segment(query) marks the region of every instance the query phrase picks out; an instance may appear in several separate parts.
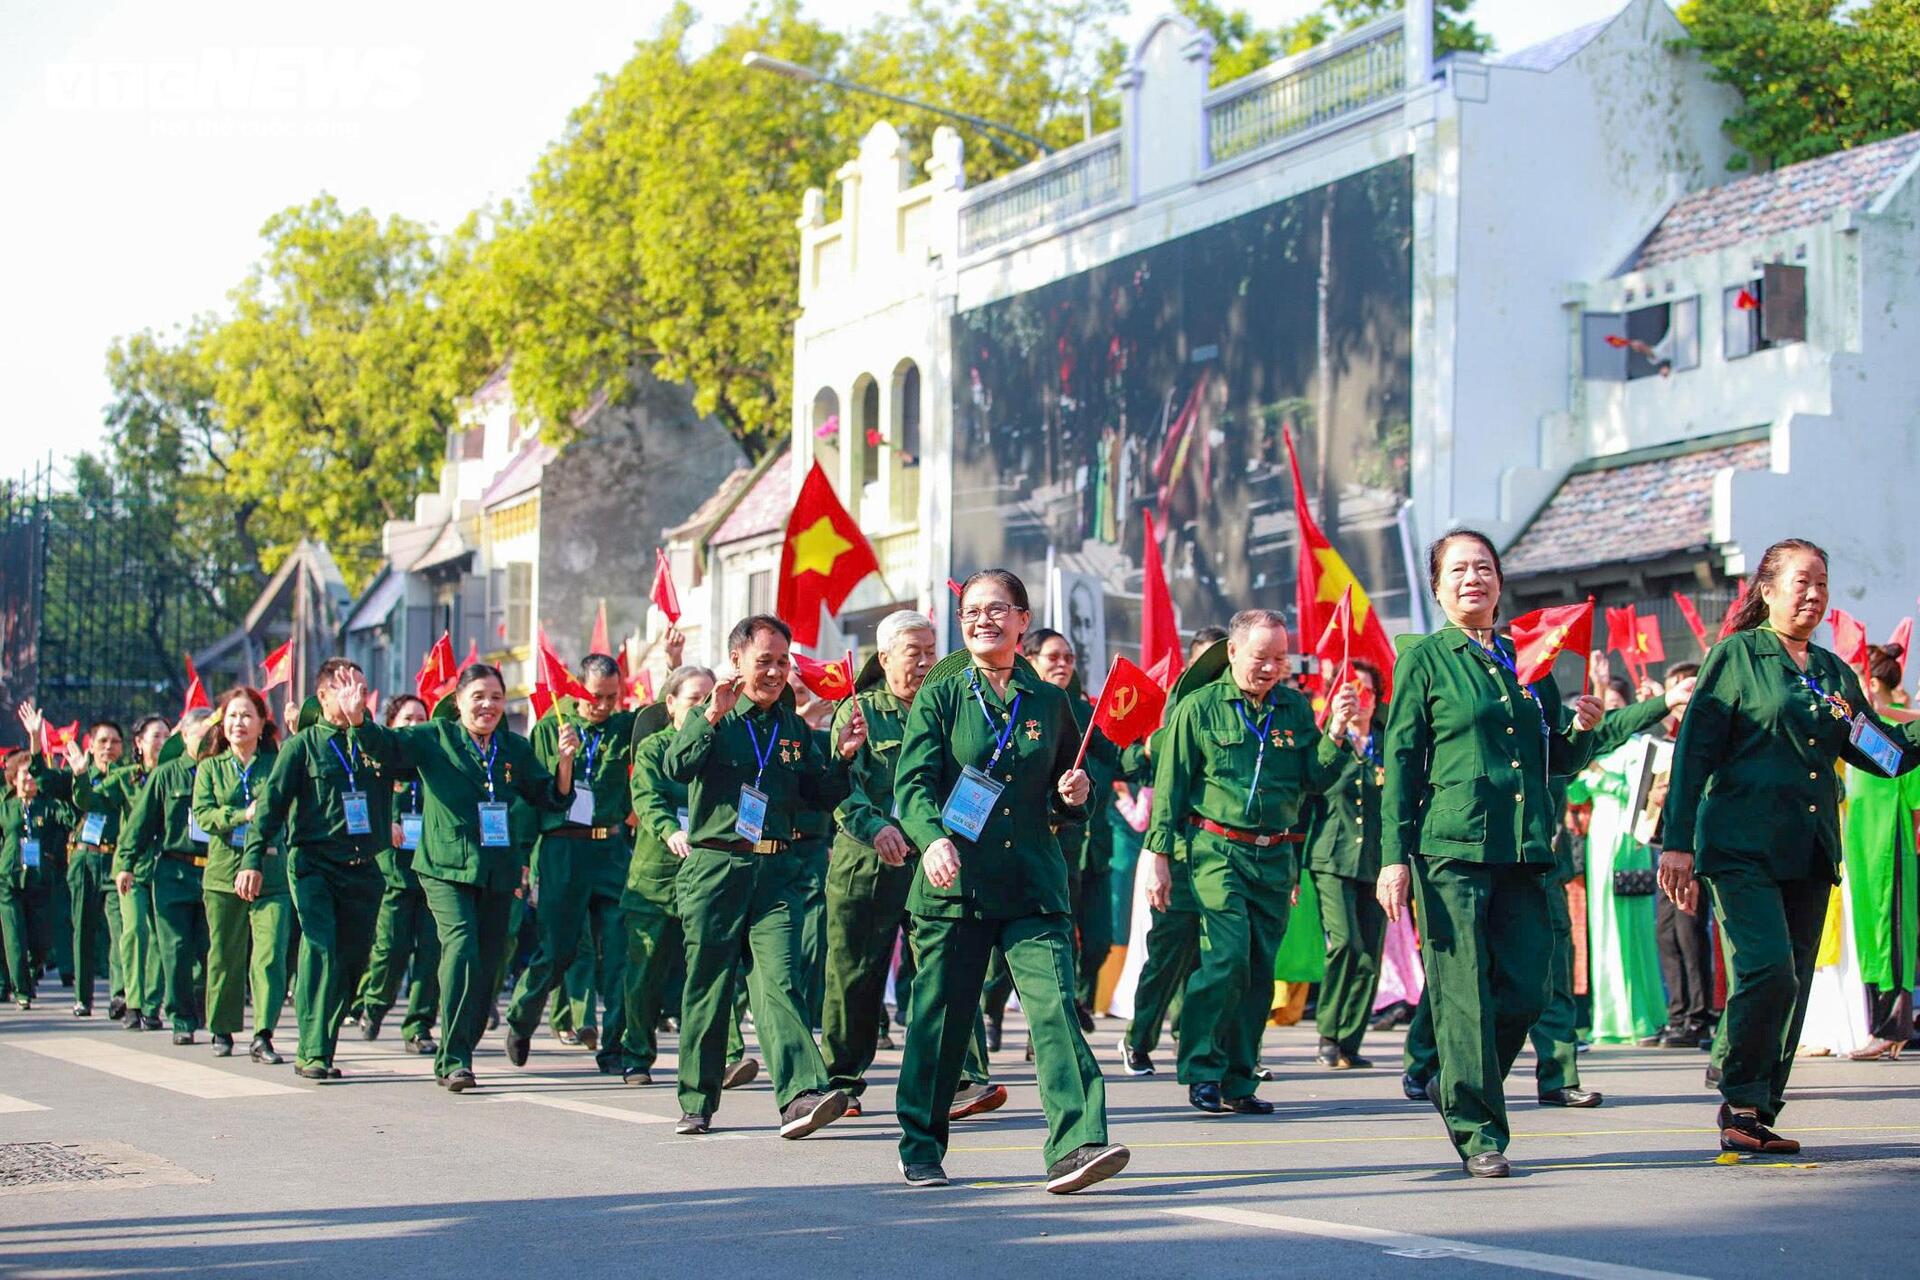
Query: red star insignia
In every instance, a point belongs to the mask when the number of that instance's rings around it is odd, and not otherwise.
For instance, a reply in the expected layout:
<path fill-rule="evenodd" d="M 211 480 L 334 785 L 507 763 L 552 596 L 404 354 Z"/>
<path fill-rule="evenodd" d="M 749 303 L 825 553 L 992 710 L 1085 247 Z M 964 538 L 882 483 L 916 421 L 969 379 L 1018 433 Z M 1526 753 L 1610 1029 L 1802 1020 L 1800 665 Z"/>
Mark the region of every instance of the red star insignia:
<path fill-rule="evenodd" d="M 1042 736 L 1040 722 L 1036 720 L 1028 720 L 1025 725 L 1027 739 L 1031 741 L 1039 741 Z"/>

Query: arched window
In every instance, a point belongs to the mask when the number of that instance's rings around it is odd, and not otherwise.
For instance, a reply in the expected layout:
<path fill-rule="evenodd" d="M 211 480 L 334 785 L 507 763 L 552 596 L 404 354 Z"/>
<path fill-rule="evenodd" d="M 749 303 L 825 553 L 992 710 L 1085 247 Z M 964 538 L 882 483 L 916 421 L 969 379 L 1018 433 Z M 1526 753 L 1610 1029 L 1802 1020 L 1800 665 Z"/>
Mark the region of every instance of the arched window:
<path fill-rule="evenodd" d="M 856 424 L 858 469 L 854 478 L 856 486 L 861 489 L 878 481 L 880 477 L 879 459 L 884 430 L 880 421 L 879 392 L 878 382 L 869 375 L 864 375 L 855 383 L 855 399 L 859 407 Z"/>
<path fill-rule="evenodd" d="M 811 414 L 813 456 L 830 479 L 837 485 L 839 478 L 840 439 L 843 434 L 837 394 L 830 388 L 821 388 L 814 397 Z"/>
<path fill-rule="evenodd" d="M 893 377 L 893 424 L 889 436 L 892 447 L 892 511 L 895 522 L 904 525 L 914 524 L 918 518 L 921 447 L 920 416 L 921 412 L 920 373 L 913 360 L 905 360 L 895 369 Z"/>

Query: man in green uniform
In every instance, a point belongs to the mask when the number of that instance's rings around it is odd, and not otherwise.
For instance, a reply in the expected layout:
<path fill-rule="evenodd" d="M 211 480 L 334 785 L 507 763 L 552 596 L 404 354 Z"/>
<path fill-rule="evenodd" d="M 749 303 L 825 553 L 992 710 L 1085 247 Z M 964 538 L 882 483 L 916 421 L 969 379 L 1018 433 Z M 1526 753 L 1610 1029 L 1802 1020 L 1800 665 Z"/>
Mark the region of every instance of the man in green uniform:
<path fill-rule="evenodd" d="M 118 911 L 107 912 L 108 899 L 113 893 L 110 862 L 119 817 L 103 808 L 94 814 L 82 809 L 76 801 L 78 775 L 91 770 L 103 775 L 114 767 L 122 753 L 124 734 L 118 723 L 102 720 L 89 727 L 84 748 L 78 741 L 67 744 L 67 772 L 55 772 L 35 757 L 32 765 L 43 793 L 66 808 L 71 824 L 68 847 L 67 880 L 74 973 L 73 1017 L 91 1016 L 95 980 L 102 977 L 108 981 L 110 1017 L 119 1017 L 124 1011 L 118 961 Z M 106 829 L 110 822 L 116 827 L 110 836 Z"/>
<path fill-rule="evenodd" d="M 412 862 L 424 828 L 423 799 L 417 778 L 392 782 L 391 844 L 377 855 L 384 886 L 367 968 L 357 991 L 359 1026 L 364 1039 L 375 1040 L 404 979 L 410 987 L 402 1028 L 403 1045 L 410 1054 L 433 1055 L 438 1048 L 431 1035 L 439 1001 L 438 979 L 439 949 L 437 929 Z"/>
<path fill-rule="evenodd" d="M 211 710 L 201 706 L 182 715 L 175 749 L 154 770 L 146 786 L 140 791 L 122 833 L 116 858 L 116 886 L 124 896 L 139 883 L 150 884 L 154 902 L 157 949 L 161 963 L 165 1007 L 171 1019 L 173 1044 L 191 1044 L 202 1021 L 204 1000 L 194 981 L 196 967 L 203 972 L 209 939 L 202 877 L 208 856 L 208 837 L 191 812 L 200 745 L 213 725 Z"/>
<path fill-rule="evenodd" d="M 623 974 L 626 951 L 622 901 L 631 855 L 627 825 L 633 811 L 629 779 L 633 713 L 619 710 L 624 683 L 614 659 L 596 652 L 582 662 L 581 677 L 590 699 L 578 704 L 580 751 L 576 761 L 573 797 L 568 813 L 545 816 L 537 851 L 539 941 L 506 1013 L 506 1052 L 516 1067 L 526 1063 L 532 1034 L 551 990 L 562 984 L 584 941 L 596 960 L 593 988 L 607 996 L 605 1035 L 597 1039 L 596 1057 L 601 1072 L 611 1074 L 622 1070 Z M 558 768 L 558 729 L 572 700 L 564 700 L 534 726 L 531 736 L 535 756 L 552 771 Z"/>
<path fill-rule="evenodd" d="M 270 846 L 290 849 L 293 900 L 301 934 L 293 997 L 299 1030 L 296 1075 L 321 1082 L 342 1077 L 331 1061 L 359 972 L 365 970 L 383 886 L 376 855 L 389 841 L 392 804 L 374 758 L 361 742 L 358 731 L 364 718 L 365 678 L 356 664 L 335 657 L 322 663 L 316 678 L 320 719 L 295 734 L 281 749 L 259 797 L 236 881 L 236 894 L 250 903 L 263 891 L 263 863 Z"/>
<path fill-rule="evenodd" d="M 1235 615 L 1222 654 L 1194 666 L 1167 721 L 1167 735 L 1156 761 L 1154 809 L 1146 847 L 1164 855 L 1176 852 L 1176 835 L 1184 835 L 1200 916 L 1200 963 L 1189 984 L 1178 1072 L 1194 1108 L 1211 1113 L 1271 1114 L 1273 1105 L 1255 1096 L 1260 1045 L 1272 1002 L 1272 974 L 1298 878 L 1300 835 L 1294 832 L 1307 794 L 1326 790 L 1340 770 L 1342 738 L 1358 706 L 1351 688 L 1338 691 L 1329 705 L 1328 735 L 1323 738 L 1306 697 L 1280 683 L 1287 672 L 1287 630 L 1278 613 L 1252 608 Z M 1220 673 L 1203 683 L 1197 681 L 1212 668 Z"/>
<path fill-rule="evenodd" d="M 1143 843 L 1142 856 L 1150 857 L 1148 903 L 1153 912 L 1146 939 L 1146 956 L 1136 981 L 1133 1013 L 1117 1047 L 1124 1071 L 1133 1077 L 1157 1074 L 1151 1055 L 1158 1045 L 1163 1023 L 1171 1017 L 1173 1033 L 1177 1039 L 1183 993 L 1197 961 L 1199 945 L 1199 908 L 1194 896 L 1185 836 L 1180 836 L 1172 853 L 1157 853 Z M 1164 728 L 1153 734 L 1146 743 L 1149 760 L 1157 757 L 1165 742 Z"/>
<path fill-rule="evenodd" d="M 703 715 L 688 715 L 663 754 L 665 775 L 688 786 L 690 852 L 677 876 L 687 963 L 680 1058 L 681 1133 L 706 1133 L 719 1100 L 726 1032 L 742 950 L 751 950 L 756 1029 L 768 1059 L 785 1138 L 802 1138 L 845 1114 L 846 1093 L 828 1088 L 825 1066 L 806 1022 L 800 937 L 803 869 L 790 852 L 801 805 L 835 806 L 848 793 L 847 762 L 865 740 L 865 722 L 856 716 L 841 733 L 830 761 L 822 761 L 805 725 L 787 704 L 791 633 L 783 621 L 759 614 L 739 623 L 729 635 L 728 650 L 737 675 L 717 685 Z"/>
<path fill-rule="evenodd" d="M 8 753 L 5 758 L 5 790 L 0 795 L 0 941 L 4 946 L 0 975 L 20 1010 L 31 1008 L 42 958 L 30 948 L 29 899 L 35 895 L 46 873 L 46 851 L 66 837 L 58 815 L 59 805 L 41 794 L 30 748 L 40 741 L 36 732 L 29 735 L 30 749 Z"/>
<path fill-rule="evenodd" d="M 134 759 L 101 775 L 87 770 L 74 775 L 73 806 L 86 814 L 105 814 L 102 851 L 113 856 L 107 868 L 106 911 L 120 925 L 115 940 L 125 1001 L 125 1028 L 131 1031 L 160 1030 L 161 978 L 152 917 L 152 883 L 135 878 L 124 891 L 119 886 L 121 838 L 137 795 L 145 787 L 169 732 L 163 717 L 147 716 L 136 725 L 134 733 Z M 89 817 L 82 829 L 93 826 Z"/>
<path fill-rule="evenodd" d="M 1379 979 L 1386 917 L 1375 896 L 1380 856 L 1380 794 L 1384 782 L 1383 725 L 1377 711 L 1381 675 L 1370 663 L 1353 663 L 1353 673 L 1360 686 L 1360 707 L 1345 738 L 1339 774 L 1324 795 L 1312 804 L 1305 860 L 1317 893 L 1326 949 L 1326 967 L 1317 1004 L 1318 1064 L 1337 1071 L 1373 1066 L 1360 1052 Z"/>

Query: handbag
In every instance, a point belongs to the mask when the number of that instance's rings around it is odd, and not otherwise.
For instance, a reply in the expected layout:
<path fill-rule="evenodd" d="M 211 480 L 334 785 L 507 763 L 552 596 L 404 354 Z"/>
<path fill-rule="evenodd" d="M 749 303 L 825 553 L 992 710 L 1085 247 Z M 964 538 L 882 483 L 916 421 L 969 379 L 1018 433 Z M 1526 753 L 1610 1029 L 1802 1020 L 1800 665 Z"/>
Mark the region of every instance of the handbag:
<path fill-rule="evenodd" d="M 1614 897 L 1635 897 L 1652 896 L 1657 890 L 1657 877 L 1654 868 L 1636 869 L 1617 869 L 1612 873 Z"/>

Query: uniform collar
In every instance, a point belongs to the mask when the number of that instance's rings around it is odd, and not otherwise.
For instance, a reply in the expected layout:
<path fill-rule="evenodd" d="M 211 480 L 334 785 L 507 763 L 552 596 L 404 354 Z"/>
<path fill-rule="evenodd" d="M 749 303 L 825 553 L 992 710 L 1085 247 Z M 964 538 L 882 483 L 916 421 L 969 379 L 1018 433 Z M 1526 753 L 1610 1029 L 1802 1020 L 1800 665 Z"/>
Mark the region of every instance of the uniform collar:
<path fill-rule="evenodd" d="M 1284 679 L 1276 683 L 1263 700 L 1256 703 L 1237 685 L 1232 669 L 1229 665 L 1216 677 L 1214 682 L 1225 687 L 1227 700 L 1258 708 L 1277 706 L 1280 700 L 1279 692 L 1285 685 Z"/>

